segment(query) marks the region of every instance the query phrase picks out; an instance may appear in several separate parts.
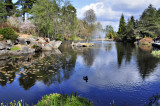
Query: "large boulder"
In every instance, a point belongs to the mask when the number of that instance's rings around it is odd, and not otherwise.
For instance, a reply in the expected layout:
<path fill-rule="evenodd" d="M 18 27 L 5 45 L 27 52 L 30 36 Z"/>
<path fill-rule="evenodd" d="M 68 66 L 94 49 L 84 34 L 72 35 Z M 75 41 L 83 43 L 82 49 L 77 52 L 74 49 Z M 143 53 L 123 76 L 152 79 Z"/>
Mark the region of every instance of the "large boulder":
<path fill-rule="evenodd" d="M 6 44 L 1 42 L 0 43 L 0 50 L 6 49 Z"/>
<path fill-rule="evenodd" d="M 48 43 L 49 44 L 47 44 L 44 46 L 42 46 L 42 50 L 45 51 L 51 51 L 52 49 L 52 45 Z"/>
<path fill-rule="evenodd" d="M 18 39 L 18 43 L 22 45 L 27 45 L 26 39 L 24 38 L 16 38 Z"/>
<path fill-rule="evenodd" d="M 52 48 L 56 49 L 59 48 L 59 47 L 62 43 L 62 41 L 55 41 L 54 45 L 52 45 Z"/>
<path fill-rule="evenodd" d="M 5 42 L 0 42 L 0 50 L 10 50 L 12 46 L 13 45 L 8 44 Z"/>
<path fill-rule="evenodd" d="M 0 55 L 3 55 L 8 53 L 8 50 L 0 50 Z"/>
<path fill-rule="evenodd" d="M 25 54 L 34 53 L 35 51 L 35 49 L 27 48 L 29 47 L 24 47 L 23 50 L 13 50 L 8 52 L 8 54 L 14 55 L 18 55 Z"/>
<path fill-rule="evenodd" d="M 43 37 L 39 37 L 38 40 L 39 43 L 44 44 L 46 43 L 46 41 Z"/>
<path fill-rule="evenodd" d="M 11 40 L 7 40 L 7 44 L 10 45 L 12 45 L 13 44 Z"/>

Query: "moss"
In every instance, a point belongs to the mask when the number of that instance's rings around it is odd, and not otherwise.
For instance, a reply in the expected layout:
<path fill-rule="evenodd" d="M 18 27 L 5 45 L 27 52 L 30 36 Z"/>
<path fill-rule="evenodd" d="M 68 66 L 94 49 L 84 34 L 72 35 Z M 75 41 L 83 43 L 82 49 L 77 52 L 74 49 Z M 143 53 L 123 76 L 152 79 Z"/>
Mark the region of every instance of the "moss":
<path fill-rule="evenodd" d="M 16 50 L 20 50 L 22 49 L 16 46 L 13 46 L 10 51 Z"/>
<path fill-rule="evenodd" d="M 160 50 L 156 51 L 152 51 L 152 55 L 156 57 L 160 58 Z"/>
<path fill-rule="evenodd" d="M 41 101 L 38 102 L 36 106 L 52 106 L 50 105 L 54 106 L 52 105 L 59 106 L 93 106 L 93 104 L 85 98 L 80 97 L 75 95 L 73 96 L 74 95 L 70 96 L 66 95 L 54 94 L 49 94 L 51 95 L 47 95 L 43 97 Z"/>

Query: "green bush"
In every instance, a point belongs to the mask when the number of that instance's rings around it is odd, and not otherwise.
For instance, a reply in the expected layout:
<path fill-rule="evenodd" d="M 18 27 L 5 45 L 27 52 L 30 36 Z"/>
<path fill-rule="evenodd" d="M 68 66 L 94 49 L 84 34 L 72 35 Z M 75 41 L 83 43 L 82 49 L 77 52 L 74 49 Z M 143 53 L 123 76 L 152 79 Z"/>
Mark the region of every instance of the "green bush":
<path fill-rule="evenodd" d="M 44 96 L 41 101 L 40 101 L 35 105 L 38 106 L 93 106 L 92 102 L 86 99 L 87 98 L 79 97 L 76 93 L 73 95 L 69 96 L 65 94 L 66 95 L 62 94 L 64 95 L 56 94 L 52 94 Z"/>
<path fill-rule="evenodd" d="M 4 28 L 0 29 L 0 34 L 2 34 L 4 38 L 4 39 L 8 39 L 15 40 L 18 36 L 12 28 Z"/>

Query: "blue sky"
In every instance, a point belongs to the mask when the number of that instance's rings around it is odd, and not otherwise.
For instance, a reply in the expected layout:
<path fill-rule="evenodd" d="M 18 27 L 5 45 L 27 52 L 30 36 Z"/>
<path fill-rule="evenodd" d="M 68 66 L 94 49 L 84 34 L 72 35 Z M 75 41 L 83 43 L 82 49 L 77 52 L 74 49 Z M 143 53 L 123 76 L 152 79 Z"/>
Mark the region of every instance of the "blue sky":
<path fill-rule="evenodd" d="M 151 4 L 158 9 L 159 7 L 160 9 L 160 0 L 70 0 L 72 4 L 76 7 L 77 10 L 77 14 L 78 18 L 83 19 L 84 12 L 88 10 L 89 9 L 93 9 L 95 12 L 97 16 L 98 21 L 105 27 L 107 25 L 112 25 L 116 31 L 118 30 L 119 20 L 122 13 L 124 14 L 126 20 L 126 22 L 128 18 L 133 15 L 134 16 L 138 19 L 141 14 L 143 11 L 143 10 L 147 8 L 149 4 Z M 12 0 L 15 1 L 17 0 Z"/>

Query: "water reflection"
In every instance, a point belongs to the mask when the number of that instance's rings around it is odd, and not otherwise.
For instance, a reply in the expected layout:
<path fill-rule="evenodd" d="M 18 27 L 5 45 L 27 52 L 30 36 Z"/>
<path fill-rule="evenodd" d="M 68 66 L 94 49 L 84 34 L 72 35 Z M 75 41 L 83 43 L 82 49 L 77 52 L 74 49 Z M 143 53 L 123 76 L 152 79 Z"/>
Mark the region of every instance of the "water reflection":
<path fill-rule="evenodd" d="M 149 76 L 150 73 L 154 71 L 154 70 L 157 66 L 158 62 L 159 64 L 159 59 L 153 56 L 150 51 L 148 52 L 145 51 L 140 48 L 139 47 L 136 51 L 137 62 L 140 73 L 143 79 L 145 79 L 146 76 Z"/>
<path fill-rule="evenodd" d="M 124 58 L 126 62 L 130 62 L 131 61 L 132 53 L 135 48 L 135 45 L 134 44 L 124 43 L 116 43 L 117 53 L 117 57 L 119 68 L 121 65 Z"/>
<path fill-rule="evenodd" d="M 159 68 L 160 68 L 159 59 L 151 55 L 150 50 L 146 51 L 143 47 L 139 47 L 135 45 L 111 42 L 95 42 L 95 46 L 91 48 L 72 48 L 69 42 L 64 42 L 60 48 L 60 50 L 56 50 L 51 52 L 45 52 L 38 54 L 34 54 L 22 56 L 6 56 L 0 58 L 0 91 L 2 91 L 0 97 L 0 101 L 3 101 L 3 97 L 9 97 L 14 94 L 12 89 L 17 89 L 22 92 L 16 92 L 16 96 L 22 95 L 18 99 L 24 97 L 27 102 L 31 103 L 35 103 L 40 100 L 43 95 L 51 93 L 67 93 L 69 94 L 76 91 L 80 92 L 81 96 L 87 97 L 93 101 L 95 105 L 108 105 L 114 100 L 118 104 L 122 105 L 127 104 L 143 104 L 155 91 L 158 92 L 160 83 L 158 82 L 160 77 Z M 8 90 L 12 93 L 2 93 Z M 32 97 L 37 99 L 33 100 L 28 100 Z M 29 95 L 29 97 L 25 97 L 23 95 Z M 4 86 L 8 89 L 3 89 Z M 6 100 L 10 102 L 9 98 Z"/>

